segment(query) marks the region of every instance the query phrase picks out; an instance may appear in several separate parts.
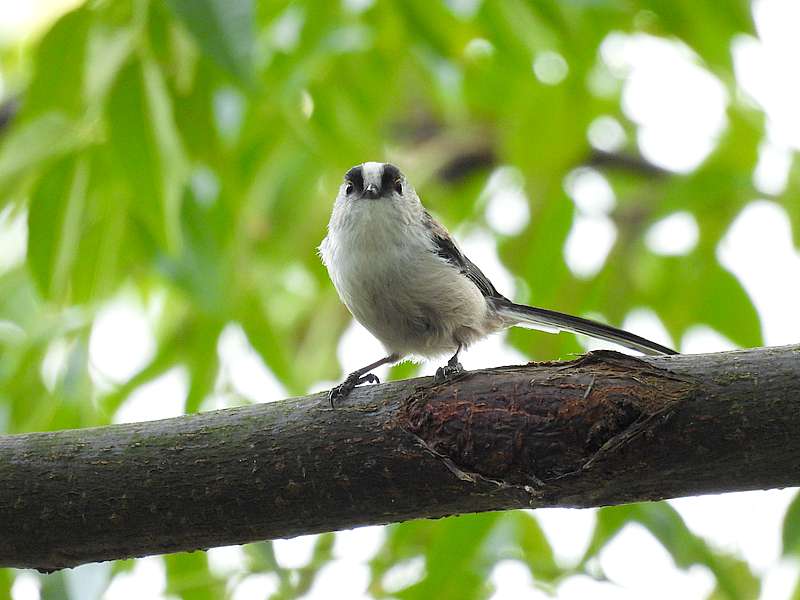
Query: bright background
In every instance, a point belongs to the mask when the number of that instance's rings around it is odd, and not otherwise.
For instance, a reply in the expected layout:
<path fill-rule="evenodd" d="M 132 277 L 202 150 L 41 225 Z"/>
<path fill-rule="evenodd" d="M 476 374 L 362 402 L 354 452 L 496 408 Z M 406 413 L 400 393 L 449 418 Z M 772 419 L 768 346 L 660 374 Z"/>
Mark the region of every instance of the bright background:
<path fill-rule="evenodd" d="M 505 294 L 522 301 L 606 320 L 688 353 L 800 342 L 800 253 L 800 109 L 800 4 L 796 0 L 554 1 L 262 2 L 235 0 L 77 2 L 0 0 L 0 124 L 0 197 L 0 432 L 24 432 L 153 419 L 323 390 L 383 350 L 342 308 L 315 254 L 342 172 L 364 160 L 393 160 L 407 173 L 428 207 L 455 233 L 463 248 Z M 46 577 L 31 571 L 0 570 L 0 600 L 137 598 L 548 598 L 800 598 L 800 506 L 794 489 L 719 495 L 597 510 L 544 509 L 419 522 L 163 557 L 90 565 Z M 573 336 L 517 331 L 478 344 L 462 356 L 467 369 L 572 355 L 596 343 Z M 384 369 L 391 378 L 432 372 L 437 364 Z"/>

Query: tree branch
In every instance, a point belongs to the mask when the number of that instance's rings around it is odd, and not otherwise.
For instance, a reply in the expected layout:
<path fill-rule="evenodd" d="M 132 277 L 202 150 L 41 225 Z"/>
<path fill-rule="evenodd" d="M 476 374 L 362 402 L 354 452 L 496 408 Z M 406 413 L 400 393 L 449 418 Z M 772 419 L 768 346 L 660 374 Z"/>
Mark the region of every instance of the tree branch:
<path fill-rule="evenodd" d="M 800 345 L 714 354 L 639 359 L 608 351 L 592 353 L 571 362 L 534 364 L 467 373 L 456 382 L 435 386 L 428 377 L 357 389 L 347 401 L 332 411 L 324 394 L 153 422 L 0 437 L 0 565 L 51 570 L 93 561 L 193 549 L 457 513 L 539 506 L 594 506 L 706 493 L 799 485 L 797 457 L 800 453 Z"/>
<path fill-rule="evenodd" d="M 662 178 L 674 174 L 668 170 L 658 166 L 637 155 L 627 153 L 609 152 L 594 149 L 588 159 L 584 164 L 587 166 L 596 167 L 600 169 L 614 169 L 653 178 Z"/>

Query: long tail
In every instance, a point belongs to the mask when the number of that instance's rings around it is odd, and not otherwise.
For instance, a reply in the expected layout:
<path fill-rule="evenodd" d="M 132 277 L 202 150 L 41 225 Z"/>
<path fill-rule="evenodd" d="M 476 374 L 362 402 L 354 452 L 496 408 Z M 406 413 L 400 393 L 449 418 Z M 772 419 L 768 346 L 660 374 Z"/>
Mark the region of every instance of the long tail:
<path fill-rule="evenodd" d="M 555 333 L 562 331 L 584 334 L 596 338 L 616 343 L 622 346 L 650 355 L 673 355 L 679 353 L 674 350 L 626 331 L 591 320 L 546 309 L 517 304 L 503 298 L 493 300 L 496 309 L 501 316 L 516 324 Z"/>

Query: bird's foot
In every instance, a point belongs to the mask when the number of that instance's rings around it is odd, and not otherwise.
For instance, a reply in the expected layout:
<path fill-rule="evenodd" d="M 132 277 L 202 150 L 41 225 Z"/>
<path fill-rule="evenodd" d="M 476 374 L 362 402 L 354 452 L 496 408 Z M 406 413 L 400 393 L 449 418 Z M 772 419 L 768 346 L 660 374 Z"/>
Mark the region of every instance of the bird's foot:
<path fill-rule="evenodd" d="M 438 384 L 448 382 L 464 372 L 465 370 L 461 363 L 457 361 L 450 361 L 444 366 L 438 368 L 434 376 L 434 383 Z"/>
<path fill-rule="evenodd" d="M 335 403 L 346 399 L 355 387 L 363 383 L 380 383 L 380 379 L 375 374 L 369 373 L 360 376 L 357 372 L 351 374 L 340 384 L 336 386 L 329 391 L 329 399 L 331 408 L 334 408 Z"/>

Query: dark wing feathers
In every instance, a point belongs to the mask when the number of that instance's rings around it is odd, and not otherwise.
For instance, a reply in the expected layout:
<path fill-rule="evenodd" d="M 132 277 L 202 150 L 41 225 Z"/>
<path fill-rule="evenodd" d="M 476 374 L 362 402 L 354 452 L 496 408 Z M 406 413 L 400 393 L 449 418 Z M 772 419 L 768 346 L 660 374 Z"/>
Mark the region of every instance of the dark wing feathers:
<path fill-rule="evenodd" d="M 538 324 L 583 334 L 617 343 L 629 348 L 648 354 L 678 354 L 673 350 L 631 333 L 599 322 L 546 309 L 516 304 L 501 295 L 482 271 L 460 251 L 445 228 L 435 221 L 426 210 L 425 217 L 437 255 L 443 258 L 474 283 L 484 296 L 499 310 L 520 321 Z"/>
<path fill-rule="evenodd" d="M 464 275 L 474 283 L 485 297 L 492 298 L 504 299 L 491 282 L 475 264 L 460 251 L 445 228 L 435 221 L 426 210 L 425 217 L 431 231 L 431 236 L 436 248 L 436 253 L 455 267 Z"/>

